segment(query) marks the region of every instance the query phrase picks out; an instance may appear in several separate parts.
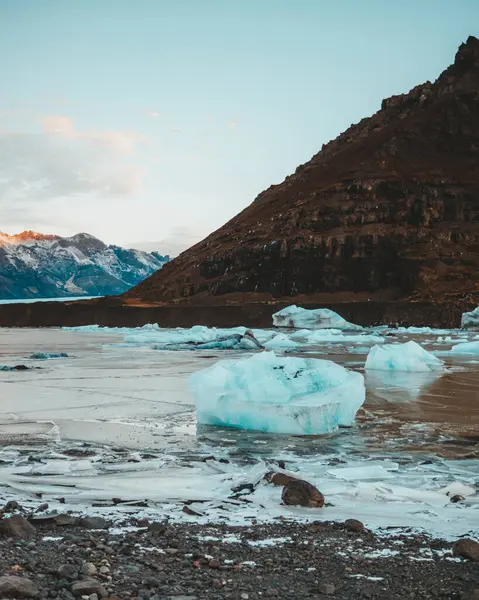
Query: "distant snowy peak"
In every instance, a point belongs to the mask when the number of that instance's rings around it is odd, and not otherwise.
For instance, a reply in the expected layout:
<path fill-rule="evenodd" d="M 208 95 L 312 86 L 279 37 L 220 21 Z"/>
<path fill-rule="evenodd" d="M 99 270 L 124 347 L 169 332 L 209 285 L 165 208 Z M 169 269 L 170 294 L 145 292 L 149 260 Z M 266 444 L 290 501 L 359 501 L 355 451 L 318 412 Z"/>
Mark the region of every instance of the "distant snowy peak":
<path fill-rule="evenodd" d="M 7 244 L 14 245 L 25 244 L 30 242 L 41 241 L 52 241 L 62 239 L 58 236 L 53 234 L 44 234 L 34 231 L 28 230 L 20 233 L 19 234 L 9 235 L 3 232 L 0 232 L 0 246 Z"/>
<path fill-rule="evenodd" d="M 63 238 L 56 235 L 47 235 L 31 231 L 26 231 L 16 235 L 0 234 L 0 299 L 71 296 L 114 295 L 121 294 L 163 266 L 171 258 L 155 252 L 151 253 L 106 244 L 88 233 L 79 233 L 73 236 Z"/>

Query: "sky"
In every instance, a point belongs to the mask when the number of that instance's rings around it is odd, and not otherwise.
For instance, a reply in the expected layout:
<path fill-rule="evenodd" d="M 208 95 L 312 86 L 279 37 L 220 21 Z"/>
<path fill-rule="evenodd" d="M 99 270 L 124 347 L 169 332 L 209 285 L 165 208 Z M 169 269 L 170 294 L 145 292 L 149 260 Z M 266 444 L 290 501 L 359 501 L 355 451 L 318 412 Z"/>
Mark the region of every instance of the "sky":
<path fill-rule="evenodd" d="M 0 231 L 15 233 L 27 229 L 64 235 L 87 231 L 108 243 L 157 249 L 174 254 L 205 237 L 252 202 L 262 190 L 281 181 L 351 124 L 377 111 L 383 98 L 406 91 L 427 80 L 433 80 L 453 61 L 457 47 L 471 35 L 479 36 L 479 0 L 231 0 L 0 0 Z"/>

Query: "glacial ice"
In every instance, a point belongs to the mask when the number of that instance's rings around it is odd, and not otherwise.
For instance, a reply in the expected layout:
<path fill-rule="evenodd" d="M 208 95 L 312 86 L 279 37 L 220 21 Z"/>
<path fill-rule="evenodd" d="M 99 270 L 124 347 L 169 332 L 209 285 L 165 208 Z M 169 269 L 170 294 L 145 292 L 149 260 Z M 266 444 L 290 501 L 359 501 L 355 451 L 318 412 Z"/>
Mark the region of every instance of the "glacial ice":
<path fill-rule="evenodd" d="M 472 341 L 470 342 L 465 342 L 459 343 L 453 346 L 450 352 L 454 354 L 473 355 L 479 354 L 479 341 Z"/>
<path fill-rule="evenodd" d="M 28 357 L 29 359 L 40 360 L 56 359 L 63 358 L 68 358 L 68 354 L 63 352 L 37 352 L 33 353 Z"/>
<path fill-rule="evenodd" d="M 461 328 L 475 327 L 479 327 L 479 306 L 471 312 L 466 312 L 462 314 L 461 321 Z"/>
<path fill-rule="evenodd" d="M 443 370 L 443 361 L 438 358 L 424 349 L 418 344 L 412 340 L 403 344 L 389 344 L 381 346 L 375 345 L 369 352 L 365 366 L 365 370 L 392 370 L 408 372 L 418 372 L 439 371 Z"/>
<path fill-rule="evenodd" d="M 277 356 L 272 352 L 262 352 L 243 360 L 223 360 L 190 376 L 190 388 L 196 400 L 197 423 L 274 433 L 311 435 L 324 434 L 337 430 L 339 426 L 352 426 L 357 411 L 365 401 L 364 377 L 358 373 L 350 371 L 332 361 L 316 359 Z"/>
<path fill-rule="evenodd" d="M 273 315 L 273 326 L 278 327 L 303 328 L 312 329 L 328 329 L 351 330 L 361 330 L 362 327 L 348 322 L 334 311 L 327 309 L 319 309 L 309 310 L 295 305 L 291 305 L 274 314 Z"/>

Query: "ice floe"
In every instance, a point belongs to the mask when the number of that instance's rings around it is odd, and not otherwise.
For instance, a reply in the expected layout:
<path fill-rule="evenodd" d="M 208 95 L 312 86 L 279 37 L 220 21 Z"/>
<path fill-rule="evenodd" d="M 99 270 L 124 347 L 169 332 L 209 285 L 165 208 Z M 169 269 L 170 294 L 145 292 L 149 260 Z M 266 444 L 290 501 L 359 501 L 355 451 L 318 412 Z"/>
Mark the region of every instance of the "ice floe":
<path fill-rule="evenodd" d="M 477 308 L 470 312 L 466 312 L 462 314 L 461 319 L 461 328 L 479 327 L 479 306 Z"/>
<path fill-rule="evenodd" d="M 479 355 L 479 341 L 472 341 L 470 342 L 462 342 L 454 345 L 450 351 L 452 354 L 461 355 Z"/>
<path fill-rule="evenodd" d="M 412 340 L 403 344 L 389 344 L 381 346 L 374 346 L 370 351 L 367 358 L 365 366 L 365 370 L 389 370 L 409 372 L 419 372 L 442 371 L 444 367 L 443 361 L 427 351 L 418 344 Z"/>
<path fill-rule="evenodd" d="M 247 359 L 220 361 L 206 369 L 193 374 L 190 378 L 190 386 L 196 401 L 197 419 L 199 423 L 275 433 L 310 435 L 327 433 L 337 430 L 339 426 L 352 426 L 356 413 L 365 400 L 364 378 L 361 374 L 350 371 L 331 361 L 276 356 L 273 352 L 263 352 Z"/>
<path fill-rule="evenodd" d="M 278 327 L 321 329 L 358 330 L 363 329 L 360 326 L 350 323 L 334 311 L 327 309 L 315 309 L 311 310 L 302 308 L 295 305 L 291 305 L 273 314 L 273 326 Z"/>
<path fill-rule="evenodd" d="M 55 359 L 68 358 L 69 354 L 62 352 L 35 352 L 28 356 L 30 357 L 27 358 L 34 360 L 42 360 Z"/>

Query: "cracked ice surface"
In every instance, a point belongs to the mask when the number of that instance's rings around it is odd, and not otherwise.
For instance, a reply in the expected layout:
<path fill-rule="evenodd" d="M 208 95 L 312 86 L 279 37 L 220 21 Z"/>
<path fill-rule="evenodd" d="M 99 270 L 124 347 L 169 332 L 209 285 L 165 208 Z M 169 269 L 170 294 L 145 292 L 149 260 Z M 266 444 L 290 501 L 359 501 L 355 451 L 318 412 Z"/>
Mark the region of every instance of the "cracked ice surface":
<path fill-rule="evenodd" d="M 252 354 L 240 351 L 172 352 L 155 350 L 141 340 L 145 333 L 168 336 L 178 335 L 178 330 L 165 330 L 152 326 L 138 329 L 74 331 L 54 330 L 0 330 L 0 363 L 42 367 L 24 372 L 0 372 L 0 502 L 15 498 L 27 506 L 39 506 L 31 494 L 40 492 L 52 511 L 78 510 L 120 519 L 127 513 L 184 520 L 248 523 L 254 518 L 264 522 L 278 517 L 306 520 L 341 520 L 352 517 L 363 520 L 368 527 L 416 527 L 447 538 L 479 532 L 479 516 L 477 439 L 479 368 L 471 358 L 449 353 L 452 343 L 474 341 L 474 333 L 429 330 L 422 333 L 381 329 L 353 333 L 359 337 L 407 342 L 411 335 L 429 352 L 446 352 L 447 377 L 442 373 L 405 373 L 374 371 L 366 376 L 367 398 L 354 427 L 326 436 L 304 438 L 209 428 L 196 428 L 193 399 L 187 389 L 190 375 L 225 358 L 237 360 Z M 263 473 L 277 468 L 278 460 L 284 460 L 290 473 L 315 483 L 333 506 L 317 511 L 280 505 L 281 489 L 262 482 Z M 302 339 L 284 329 L 281 334 L 301 345 L 287 350 L 307 350 L 359 371 L 363 370 L 369 343 L 347 341 L 346 334 L 316 332 L 344 339 L 307 346 Z M 232 488 L 247 483 L 257 484 L 248 504 L 232 497 Z M 66 353 L 65 359 L 40 361 L 27 358 L 35 352 Z M 148 501 L 145 507 L 111 506 L 111 498 Z M 182 512 L 183 501 L 195 501 L 189 506 L 203 516 L 191 517 Z M 201 462 L 199 458 L 210 455 L 227 458 L 230 463 Z M 279 334 L 271 330 L 263 330 L 263 342 Z M 450 502 L 452 494 L 465 497 L 458 505 Z M 125 342 L 125 336 L 138 336 L 141 342 Z M 352 355 L 351 348 L 364 349 Z"/>

